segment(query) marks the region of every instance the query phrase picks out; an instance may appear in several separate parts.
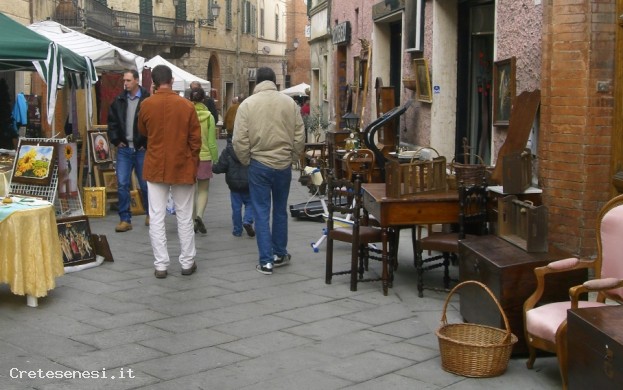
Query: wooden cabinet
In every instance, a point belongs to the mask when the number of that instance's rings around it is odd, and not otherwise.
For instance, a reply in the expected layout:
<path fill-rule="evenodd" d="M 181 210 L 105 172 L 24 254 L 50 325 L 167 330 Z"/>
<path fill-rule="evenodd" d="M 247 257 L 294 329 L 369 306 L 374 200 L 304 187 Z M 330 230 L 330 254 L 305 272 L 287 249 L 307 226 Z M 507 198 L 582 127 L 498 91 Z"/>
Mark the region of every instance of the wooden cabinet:
<path fill-rule="evenodd" d="M 529 253 L 496 236 L 488 235 L 462 240 L 459 244 L 459 281 L 476 280 L 486 285 L 497 298 L 507 317 L 512 331 L 519 339 L 513 350 L 513 354 L 526 354 L 528 349 L 525 343 L 523 321 L 523 302 L 536 290 L 536 279 L 534 273 L 534 268 L 545 265 L 552 261 L 570 257 L 569 255 L 555 248 L 543 253 Z M 503 328 L 504 324 L 502 317 L 497 308 L 477 286 L 469 285 L 461 289 L 460 298 L 460 312 L 464 321 Z M 583 283 L 586 279 L 586 269 L 577 272 L 548 276 L 546 292 L 542 298 L 543 302 L 563 301 L 568 299 L 568 288 Z"/>
<path fill-rule="evenodd" d="M 588 389 L 621 389 L 623 385 L 623 306 L 613 306 L 577 309 L 568 310 L 568 388 L 581 390 Z"/>

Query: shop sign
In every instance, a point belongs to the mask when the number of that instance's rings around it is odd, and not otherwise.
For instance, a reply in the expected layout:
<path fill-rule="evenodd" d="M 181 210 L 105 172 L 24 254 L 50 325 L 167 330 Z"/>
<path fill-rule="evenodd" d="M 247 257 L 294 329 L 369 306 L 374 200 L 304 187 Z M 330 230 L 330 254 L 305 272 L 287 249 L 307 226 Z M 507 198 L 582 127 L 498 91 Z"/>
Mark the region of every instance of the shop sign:
<path fill-rule="evenodd" d="M 350 44 L 351 33 L 350 22 L 346 21 L 335 26 L 332 31 L 332 42 L 334 45 L 343 44 Z"/>

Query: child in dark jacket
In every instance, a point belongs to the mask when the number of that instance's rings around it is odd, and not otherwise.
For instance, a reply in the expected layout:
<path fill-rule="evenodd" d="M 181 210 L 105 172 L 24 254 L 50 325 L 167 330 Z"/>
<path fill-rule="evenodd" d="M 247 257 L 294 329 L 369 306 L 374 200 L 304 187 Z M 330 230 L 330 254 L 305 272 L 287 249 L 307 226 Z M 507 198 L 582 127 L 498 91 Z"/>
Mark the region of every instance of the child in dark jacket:
<path fill-rule="evenodd" d="M 232 234 L 239 238 L 242 234 L 243 227 L 250 237 L 255 237 L 255 231 L 253 227 L 253 209 L 250 199 L 250 195 L 248 183 L 248 167 L 241 164 L 234 151 L 231 140 L 231 134 L 227 139 L 227 145 L 218 160 L 218 163 L 212 166 L 212 172 L 218 174 L 225 173 L 226 182 L 230 190 L 230 194 L 232 213 L 233 230 Z M 245 205 L 244 216 L 242 216 L 242 206 Z"/>

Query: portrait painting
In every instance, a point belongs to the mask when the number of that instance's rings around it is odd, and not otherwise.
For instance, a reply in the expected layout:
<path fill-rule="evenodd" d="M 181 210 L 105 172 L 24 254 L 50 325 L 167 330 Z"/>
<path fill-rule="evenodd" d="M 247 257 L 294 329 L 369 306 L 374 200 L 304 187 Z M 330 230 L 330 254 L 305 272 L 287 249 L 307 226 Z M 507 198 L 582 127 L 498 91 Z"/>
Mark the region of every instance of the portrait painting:
<path fill-rule="evenodd" d="M 56 162 L 56 144 L 51 142 L 45 142 L 21 140 L 15 157 L 16 161 L 11 180 L 15 183 L 30 184 L 46 186 L 50 183 L 54 170 Z"/>
<path fill-rule="evenodd" d="M 93 155 L 93 160 L 95 164 L 100 164 L 110 162 L 112 161 L 111 148 L 107 133 L 103 132 L 99 132 L 89 132 L 90 137 L 91 147 Z"/>
<path fill-rule="evenodd" d="M 78 198 L 78 168 L 77 145 L 74 141 L 69 143 L 57 143 L 56 145 L 58 158 L 58 194 L 61 199 L 74 198 Z"/>
<path fill-rule="evenodd" d="M 493 124 L 496 126 L 509 126 L 510 115 L 516 92 L 515 73 L 515 56 L 504 60 L 494 62 L 494 66 L 493 73 L 494 77 L 493 84 Z"/>
<path fill-rule="evenodd" d="M 63 218 L 57 220 L 57 228 L 63 256 L 63 262 L 65 266 L 78 265 L 95 261 L 95 251 L 92 244 L 90 227 L 88 217 L 84 216 L 77 216 L 73 217 Z"/>

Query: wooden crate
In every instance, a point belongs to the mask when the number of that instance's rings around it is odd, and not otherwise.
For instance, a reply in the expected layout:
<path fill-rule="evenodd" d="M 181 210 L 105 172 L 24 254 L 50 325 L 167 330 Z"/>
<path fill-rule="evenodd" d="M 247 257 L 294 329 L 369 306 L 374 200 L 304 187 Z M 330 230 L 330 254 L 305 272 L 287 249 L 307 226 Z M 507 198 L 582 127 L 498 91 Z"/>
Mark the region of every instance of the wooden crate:
<path fill-rule="evenodd" d="M 548 247 L 547 240 L 547 224 L 548 220 L 547 207 L 542 205 L 537 207 L 530 201 L 519 201 L 516 196 L 512 195 L 498 199 L 498 236 L 529 252 L 546 252 Z"/>
<path fill-rule="evenodd" d="M 532 182 L 532 155 L 530 149 L 526 149 L 522 152 L 509 154 L 503 157 L 503 173 L 502 178 L 503 192 L 509 194 L 520 194 L 530 187 Z"/>
<path fill-rule="evenodd" d="M 389 157 L 385 167 L 386 175 L 386 194 L 390 197 L 399 197 L 434 192 L 441 192 L 446 191 L 447 187 L 446 158 L 441 155 L 430 160 L 423 160 L 413 159 L 407 163 L 401 163 L 398 158 Z"/>

